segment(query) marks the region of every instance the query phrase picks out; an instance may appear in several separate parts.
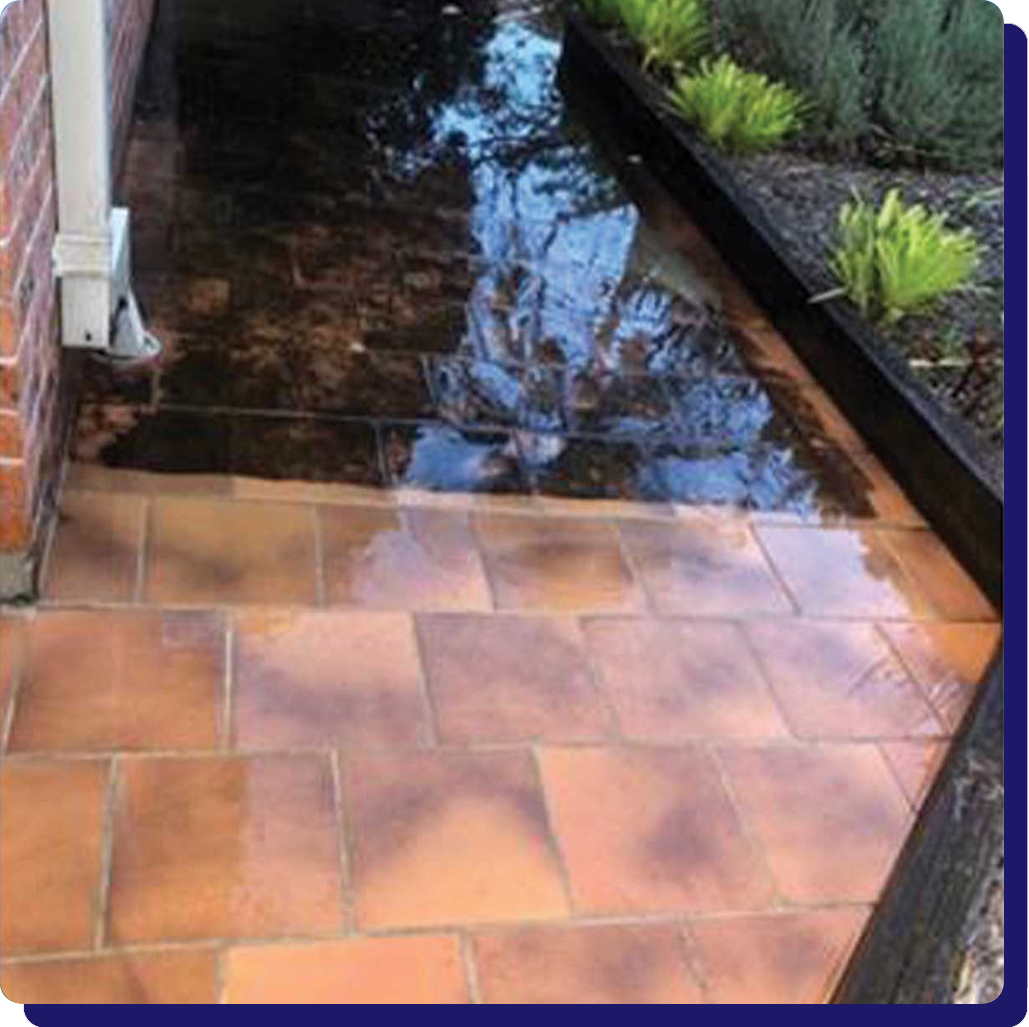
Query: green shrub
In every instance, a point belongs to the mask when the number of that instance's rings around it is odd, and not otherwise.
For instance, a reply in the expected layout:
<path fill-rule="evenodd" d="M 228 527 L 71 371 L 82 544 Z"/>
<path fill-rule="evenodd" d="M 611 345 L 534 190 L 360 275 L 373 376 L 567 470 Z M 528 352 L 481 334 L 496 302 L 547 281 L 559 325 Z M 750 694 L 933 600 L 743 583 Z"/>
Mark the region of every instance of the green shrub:
<path fill-rule="evenodd" d="M 846 295 L 867 315 L 895 322 L 906 314 L 924 311 L 938 298 L 967 284 L 978 262 L 978 247 L 969 229 L 955 231 L 947 228 L 944 214 L 930 214 L 922 205 L 905 207 L 897 189 L 887 192 L 879 211 L 859 197 L 842 207 L 839 218 L 839 243 L 831 258 L 831 265 Z"/>
<path fill-rule="evenodd" d="M 862 65 L 863 59 L 854 20 L 844 0 L 718 0 L 722 42 L 744 63 L 803 92 L 811 104 L 808 126 L 834 147 L 850 147 L 868 129 L 864 103 L 865 82 Z"/>
<path fill-rule="evenodd" d="M 725 55 L 714 62 L 702 60 L 698 74 L 690 76 L 680 76 L 669 93 L 673 106 L 687 121 L 696 126 L 708 142 L 720 149 L 735 152 L 751 152 L 774 147 L 800 127 L 805 102 L 799 94 L 782 84 L 772 82 L 762 74 L 743 70 Z"/>
<path fill-rule="evenodd" d="M 984 162 L 998 163 L 1003 157 L 1003 51 L 1002 20 L 997 7 L 982 0 L 888 0 L 875 34 L 870 66 L 873 83 L 872 102 L 874 122 L 886 133 L 882 143 L 887 152 L 958 168 L 973 168 Z"/>
<path fill-rule="evenodd" d="M 643 67 L 655 64 L 671 67 L 689 67 L 707 50 L 710 39 L 710 23 L 706 0 L 619 0 L 621 20 L 628 31 L 644 52 Z"/>
<path fill-rule="evenodd" d="M 885 161 L 919 165 L 930 163 L 958 169 L 1003 161 L 1003 20 L 996 6 L 983 0 L 714 0 L 719 41 L 737 60 L 803 92 L 813 106 L 807 124 L 823 143 L 841 150 L 858 148 Z"/>
<path fill-rule="evenodd" d="M 711 34 L 708 0 L 580 0 L 583 10 L 591 18 L 604 26 L 621 25 L 643 51 L 643 66 L 647 68 L 655 64 L 673 68 L 689 67 L 708 50 Z"/>

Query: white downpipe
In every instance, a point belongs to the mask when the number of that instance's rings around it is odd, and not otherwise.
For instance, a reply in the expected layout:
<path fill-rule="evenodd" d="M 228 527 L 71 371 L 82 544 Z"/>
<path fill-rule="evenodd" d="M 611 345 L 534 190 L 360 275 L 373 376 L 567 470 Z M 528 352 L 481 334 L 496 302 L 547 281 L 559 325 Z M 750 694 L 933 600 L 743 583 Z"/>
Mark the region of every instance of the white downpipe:
<path fill-rule="evenodd" d="M 104 0 L 48 0 L 58 216 L 58 230 L 54 251 L 55 274 L 61 279 L 62 342 L 66 347 L 99 350 L 114 358 L 133 359 L 155 355 L 160 346 L 145 332 L 131 288 L 129 213 L 126 209 L 112 209 L 107 32 Z"/>

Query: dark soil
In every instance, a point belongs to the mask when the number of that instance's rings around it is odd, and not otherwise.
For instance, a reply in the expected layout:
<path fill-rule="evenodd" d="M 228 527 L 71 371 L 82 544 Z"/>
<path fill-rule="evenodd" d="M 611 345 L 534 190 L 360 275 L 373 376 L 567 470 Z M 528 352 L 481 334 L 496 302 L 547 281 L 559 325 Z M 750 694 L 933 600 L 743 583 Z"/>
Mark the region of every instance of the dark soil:
<path fill-rule="evenodd" d="M 796 153 L 784 152 L 767 155 L 728 158 L 727 163 L 770 219 L 819 292 L 836 287 L 827 260 L 835 240 L 838 211 L 856 192 L 877 203 L 891 186 L 900 188 L 905 201 L 923 203 L 933 211 L 945 211 L 952 226 L 971 228 L 982 247 L 982 258 L 971 289 L 942 298 L 929 315 L 907 317 L 894 325 L 877 327 L 878 336 L 901 351 L 911 368 L 948 409 L 964 417 L 995 450 L 998 471 L 1002 471 L 1003 441 L 1003 323 L 1004 247 L 1003 171 L 969 174 L 877 168 L 817 160 Z"/>

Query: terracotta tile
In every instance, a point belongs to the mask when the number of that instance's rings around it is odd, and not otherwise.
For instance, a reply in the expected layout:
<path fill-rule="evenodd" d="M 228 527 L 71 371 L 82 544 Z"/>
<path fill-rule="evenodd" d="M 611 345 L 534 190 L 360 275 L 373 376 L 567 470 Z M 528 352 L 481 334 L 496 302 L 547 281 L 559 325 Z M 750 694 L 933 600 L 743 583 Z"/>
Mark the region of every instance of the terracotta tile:
<path fill-rule="evenodd" d="M 747 623 L 744 629 L 760 658 L 792 729 L 798 736 L 809 738 L 890 738 L 944 734 L 943 729 L 922 694 L 873 625 L 851 622 L 790 621 L 788 626 L 772 621 Z"/>
<path fill-rule="evenodd" d="M 693 923 L 690 931 L 700 971 L 707 983 L 709 1001 L 726 1004 L 812 1004 L 827 1002 L 855 944 L 868 914 L 862 907 L 713 920 Z"/>
<path fill-rule="evenodd" d="M 363 928 L 546 919 L 567 915 L 568 906 L 531 757 L 522 751 L 484 753 L 442 753 L 350 758 L 345 765 L 345 794 L 351 835 L 358 921 Z"/>
<path fill-rule="evenodd" d="M 219 743 L 224 689 L 225 624 L 219 614 L 146 611 L 70 611 L 42 613 L 30 626 L 27 638 L 27 665 L 9 743 L 10 751 L 75 751 L 212 748 Z"/>
<path fill-rule="evenodd" d="M 972 579 L 937 536 L 931 531 L 914 531 L 895 530 L 883 533 L 887 544 L 911 577 L 925 594 L 939 616 L 953 620 L 996 620 L 997 613 Z"/>
<path fill-rule="evenodd" d="M 185 939 L 316 935 L 337 931 L 341 925 L 339 851 L 331 776 L 326 759 L 311 757 L 291 757 L 128 760 L 124 765 L 115 825 L 108 934 L 113 943 Z"/>
<path fill-rule="evenodd" d="M 224 474 L 169 474 L 72 461 L 68 466 L 65 488 L 72 491 L 82 490 L 97 493 L 148 496 L 194 497 L 209 499 L 214 497 L 233 498 L 252 498 L 236 495 L 236 479 Z M 255 498 L 270 498 L 263 495 Z"/>
<path fill-rule="evenodd" d="M 790 902 L 867 902 L 876 900 L 909 828 L 909 814 L 904 796 L 875 746 L 839 745 L 725 749 L 719 754 L 741 813 L 762 844 L 781 893 Z"/>
<path fill-rule="evenodd" d="M 643 608 L 644 598 L 621 554 L 615 529 L 609 524 L 588 521 L 480 515 L 475 518 L 475 527 L 483 549 L 498 608 L 548 610 L 556 612 L 576 610 L 633 610 Z"/>
<path fill-rule="evenodd" d="M 530 929 L 479 936 L 473 943 L 480 987 L 485 1002 L 511 1004 L 689 1004 L 703 1002 L 700 990 L 689 971 L 682 937 L 675 927 L 662 925 L 635 925 L 544 928 Z"/>
<path fill-rule="evenodd" d="M 857 471 L 866 489 L 865 494 L 874 512 L 875 518 L 884 523 L 908 526 L 925 526 L 924 518 L 878 459 L 867 450 L 849 450 L 847 456 Z"/>
<path fill-rule="evenodd" d="M 217 956 L 213 950 L 169 952 L 14 964 L 4 965 L 0 970 L 0 981 L 5 995 L 15 1002 L 37 1004 L 211 1004 L 217 1002 L 216 966 Z"/>
<path fill-rule="evenodd" d="M 948 749 L 947 743 L 942 741 L 927 742 L 902 740 L 881 743 L 881 748 L 887 759 L 912 807 L 916 809 L 920 807 L 941 768 Z"/>
<path fill-rule="evenodd" d="M 311 612 L 294 613 L 255 612 L 237 619 L 234 700 L 234 735 L 240 747 L 280 747 L 343 744 L 381 744 L 416 745 L 426 740 L 425 703 L 418 649 L 410 617 L 404 614 Z"/>
<path fill-rule="evenodd" d="M 922 592 L 906 573 L 884 542 L 879 532 L 861 528 L 781 528 L 762 526 L 755 529 L 783 579 L 804 612 L 821 616 L 898 617 L 922 616 L 930 612 Z"/>
<path fill-rule="evenodd" d="M 793 610 L 745 521 L 725 518 L 720 520 L 693 520 L 680 525 L 625 523 L 620 528 L 631 558 L 641 577 L 652 604 L 659 612 L 700 616 L 748 616 L 758 614 L 789 613 Z"/>
<path fill-rule="evenodd" d="M 951 730 L 958 729 L 978 689 L 1001 640 L 1001 626 L 996 624 L 954 623 L 925 623 L 921 624 L 883 624 L 882 628 L 915 679 L 921 686 L 944 723 Z"/>
<path fill-rule="evenodd" d="M 227 952 L 225 970 L 225 1001 L 229 1003 L 260 1004 L 451 1004 L 468 1002 L 458 938 L 450 935 L 419 935 L 411 936 L 351 939 L 314 945 L 234 948 Z"/>
<path fill-rule="evenodd" d="M 558 840 L 568 866 L 576 911 L 598 913 L 644 913 L 759 908 L 771 898 L 768 878 L 747 842 L 710 758 L 698 750 L 662 750 L 550 749 L 542 754 L 543 779 Z"/>
<path fill-rule="evenodd" d="M 154 502 L 151 515 L 150 561 L 145 595 L 149 601 L 187 603 L 245 603 L 312 604 L 316 601 L 314 520 L 311 509 L 301 506 L 160 499 Z"/>
<path fill-rule="evenodd" d="M 429 509 L 396 511 L 358 507 L 329 509 L 323 507 L 319 512 L 322 527 L 327 601 L 336 605 L 417 610 L 490 610 L 491 604 L 489 590 L 475 541 L 465 515 Z"/>
<path fill-rule="evenodd" d="M 603 739 L 610 731 L 606 709 L 589 672 L 581 630 L 574 619 L 553 617 L 440 615 L 419 618 L 419 628 L 439 736 L 444 742 L 492 742 L 540 739 L 573 741 Z"/>
<path fill-rule="evenodd" d="M 583 518 L 608 517 L 621 520 L 636 519 L 666 521 L 675 518 L 675 510 L 669 503 L 597 498 L 590 499 L 563 498 L 556 496 L 540 495 L 526 498 L 533 509 L 544 516 L 551 517 L 565 516 Z"/>
<path fill-rule="evenodd" d="M 25 617 L 8 615 L 0 613 L 0 726 L 6 712 L 8 699 L 20 678 L 23 662 L 27 621 Z"/>
<path fill-rule="evenodd" d="M 100 882 L 101 836 L 108 767 L 107 762 L 80 762 L 6 765 L 0 777 L 0 948 L 6 957 L 27 951 L 85 948 L 92 944 L 94 915 Z"/>
<path fill-rule="evenodd" d="M 70 491 L 62 498 L 59 521 L 49 561 L 45 594 L 53 600 L 131 601 L 135 591 L 144 528 L 145 502 L 142 497 L 128 495 L 76 493 Z"/>
<path fill-rule="evenodd" d="M 797 383 L 810 384 L 813 380 L 806 366 L 781 335 L 769 326 L 757 320 L 749 324 L 734 318 L 731 327 L 745 361 L 759 373 L 786 377 Z"/>
<path fill-rule="evenodd" d="M 605 618 L 587 622 L 586 632 L 590 650 L 604 690 L 613 703 L 623 736 L 637 741 L 670 743 L 700 737 L 762 737 L 784 735 L 787 730 L 756 662 L 748 650 L 738 627 L 728 624 Z"/>

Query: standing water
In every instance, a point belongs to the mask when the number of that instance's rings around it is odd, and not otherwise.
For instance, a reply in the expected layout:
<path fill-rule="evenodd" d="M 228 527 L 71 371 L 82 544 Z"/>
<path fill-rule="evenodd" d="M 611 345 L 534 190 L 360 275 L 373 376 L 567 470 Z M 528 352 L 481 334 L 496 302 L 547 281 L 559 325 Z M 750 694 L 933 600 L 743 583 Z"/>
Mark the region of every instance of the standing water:
<path fill-rule="evenodd" d="M 730 331 L 722 317 L 719 263 L 631 153 L 598 148 L 557 84 L 560 21 L 523 3 L 342 0 L 178 0 L 161 4 L 143 78 L 121 198 L 134 213 L 136 286 L 167 352 L 160 368 L 141 380 L 89 368 L 76 445 L 77 459 L 157 472 L 223 474 L 461 492 L 510 492 L 738 505 L 755 509 L 866 512 L 861 476 L 836 446 L 797 414 L 800 391 L 783 373 L 760 369 L 746 338 Z"/>

